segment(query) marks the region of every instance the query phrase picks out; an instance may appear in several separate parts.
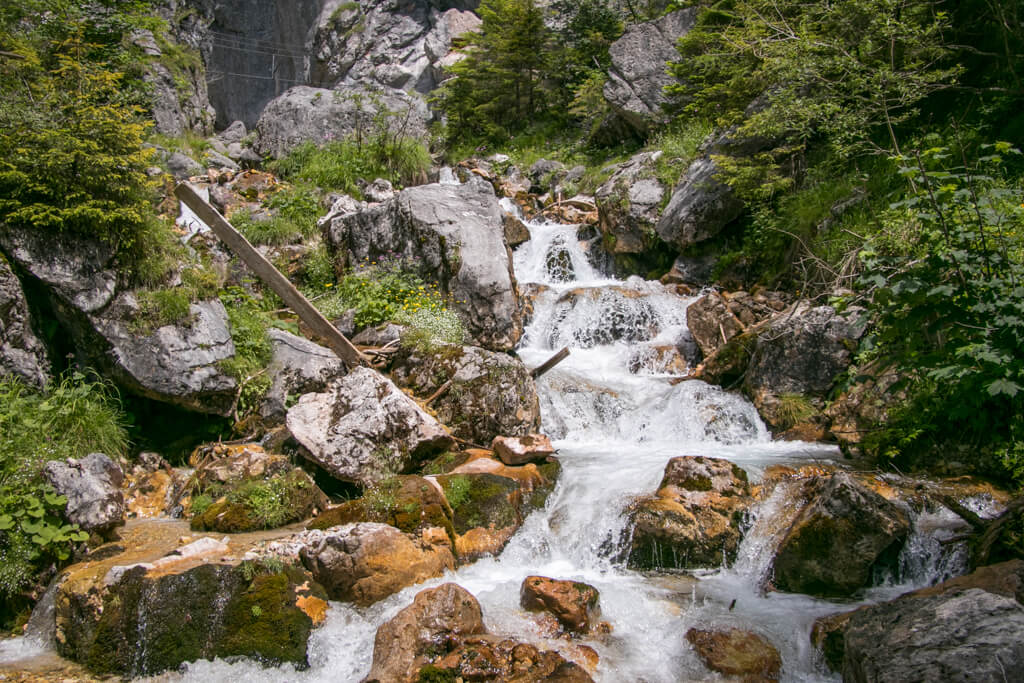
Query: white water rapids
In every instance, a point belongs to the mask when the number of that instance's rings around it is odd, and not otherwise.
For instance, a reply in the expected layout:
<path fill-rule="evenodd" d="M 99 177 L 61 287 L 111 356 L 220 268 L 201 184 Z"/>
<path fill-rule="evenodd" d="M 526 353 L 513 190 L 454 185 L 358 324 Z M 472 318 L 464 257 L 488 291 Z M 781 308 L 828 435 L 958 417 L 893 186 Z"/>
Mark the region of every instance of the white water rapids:
<path fill-rule="evenodd" d="M 566 344 L 572 355 L 539 381 L 544 431 L 553 437 L 564 471 L 545 508 L 532 514 L 499 557 L 476 562 L 442 578 L 408 588 L 366 610 L 333 602 L 325 625 L 311 636 L 309 669 L 265 668 L 254 662 L 199 662 L 188 665 L 183 673 L 164 674 L 153 681 L 358 681 L 369 671 L 376 628 L 408 604 L 418 591 L 454 580 L 479 598 L 488 630 L 533 641 L 573 656 L 567 641 L 545 639 L 535 621 L 518 609 L 520 583 L 532 574 L 587 582 L 599 589 L 602 618 L 612 625 L 612 633 L 581 640 L 601 655 L 594 679 L 607 682 L 642 681 L 653 683 L 719 679 L 699 661 L 684 636 L 690 627 L 743 628 L 764 636 L 781 651 L 784 681 L 833 680 L 817 661 L 808 637 L 815 618 L 851 607 L 804 596 L 763 592 L 760 585 L 770 566 L 774 540 L 799 508 L 784 483 L 754 513 L 734 566 L 727 569 L 712 566 L 692 577 L 679 574 L 645 574 L 626 569 L 623 550 L 628 544 L 625 510 L 633 498 L 654 493 L 671 456 L 698 455 L 726 458 L 745 468 L 755 481 L 769 464 L 832 460 L 837 452 L 832 447 L 796 442 L 773 442 L 752 405 L 741 397 L 697 381 L 674 382 L 665 353 L 686 339 L 685 310 L 689 302 L 657 282 L 609 280 L 592 267 L 572 225 L 530 224 L 532 238 L 515 253 L 515 268 L 520 284 L 535 283 L 540 289 L 519 353 L 528 366 L 537 366 Z M 868 599 L 881 599 L 934 580 L 945 569 L 936 558 L 907 569 L 905 584 L 870 591 Z M 929 543 L 915 536 L 918 551 Z"/>

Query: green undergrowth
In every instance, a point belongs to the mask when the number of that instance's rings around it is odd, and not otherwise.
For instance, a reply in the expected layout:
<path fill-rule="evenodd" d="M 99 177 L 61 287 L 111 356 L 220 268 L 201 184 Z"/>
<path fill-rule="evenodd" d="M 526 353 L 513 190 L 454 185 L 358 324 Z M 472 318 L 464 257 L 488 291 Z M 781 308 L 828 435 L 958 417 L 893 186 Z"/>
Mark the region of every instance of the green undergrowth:
<path fill-rule="evenodd" d="M 306 240 L 317 234 L 317 221 L 321 213 L 318 193 L 315 187 L 303 184 L 286 187 L 271 194 L 264 200 L 263 205 L 268 211 L 267 217 L 257 219 L 247 210 L 242 210 L 233 214 L 231 218 L 232 224 L 252 243 L 258 245 L 279 245 L 290 244 Z"/>
<path fill-rule="evenodd" d="M 219 294 L 227 312 L 235 353 L 233 357 L 220 361 L 220 368 L 239 382 L 238 408 L 241 413 L 247 412 L 257 406 L 269 389 L 272 379 L 264 372 L 272 357 L 272 348 L 267 332 L 273 322 L 260 301 L 240 287 L 230 287 Z"/>
<path fill-rule="evenodd" d="M 162 326 L 187 323 L 191 318 L 190 308 L 191 304 L 216 297 L 221 284 L 220 279 L 215 271 L 201 262 L 188 265 L 181 269 L 178 283 L 158 288 L 144 288 L 137 291 L 136 296 L 139 308 L 137 317 L 132 322 L 138 332 L 148 333 Z"/>
<path fill-rule="evenodd" d="M 353 137 L 319 146 L 307 141 L 293 149 L 284 158 L 268 163 L 268 169 L 286 180 L 313 184 L 327 191 L 338 191 L 361 199 L 361 182 L 370 182 L 378 178 L 386 179 L 398 186 L 409 185 L 424 181 L 432 162 L 428 149 L 421 140 L 410 137 L 393 137 L 385 133 L 378 133 L 366 142 Z"/>
<path fill-rule="evenodd" d="M 116 394 L 110 385 L 77 372 L 54 381 L 43 391 L 32 389 L 13 377 L 0 378 L 0 620 L 6 623 L 19 606 L 22 593 L 32 587 L 37 573 L 50 564 L 67 560 L 73 546 L 84 539 L 77 528 L 65 524 L 60 517 L 67 499 L 56 495 L 42 480 L 42 471 L 48 461 L 83 457 L 92 452 L 102 452 L 113 458 L 123 456 L 129 446 L 124 417 Z"/>
<path fill-rule="evenodd" d="M 391 322 L 407 326 L 407 341 L 419 345 L 429 345 L 435 343 L 463 343 L 466 337 L 464 325 L 436 283 L 428 283 L 410 270 L 400 259 L 382 259 L 373 263 L 367 261 L 343 276 L 335 283 L 323 283 L 321 291 L 311 290 L 307 292 L 321 312 L 328 318 L 337 319 L 349 309 L 355 309 L 354 323 L 358 329 Z M 326 279 L 328 270 L 327 263 L 317 267 L 315 278 Z"/>

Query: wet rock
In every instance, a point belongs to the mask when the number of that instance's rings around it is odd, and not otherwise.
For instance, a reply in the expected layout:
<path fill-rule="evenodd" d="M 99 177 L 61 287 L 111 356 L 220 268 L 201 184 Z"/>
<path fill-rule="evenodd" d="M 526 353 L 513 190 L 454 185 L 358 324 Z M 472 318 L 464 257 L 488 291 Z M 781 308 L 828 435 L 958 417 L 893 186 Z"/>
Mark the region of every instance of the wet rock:
<path fill-rule="evenodd" d="M 124 487 L 126 517 L 151 518 L 163 516 L 180 517 L 184 511 L 180 502 L 186 493 L 186 487 L 190 475 L 186 470 L 176 469 L 151 469 L 137 468 L 126 476 Z"/>
<path fill-rule="evenodd" d="M 331 528 L 321 532 L 307 532 L 307 534 L 320 534 L 319 539 L 304 547 L 299 554 L 303 564 L 325 588 L 331 599 L 351 602 L 363 607 L 370 605 L 408 586 L 442 574 L 447 570 L 454 570 L 454 558 L 449 547 L 416 539 L 388 525 L 375 523 L 360 523 Z"/>
<path fill-rule="evenodd" d="M 548 437 L 542 434 L 531 434 L 521 437 L 496 437 L 491 444 L 496 456 L 505 464 L 513 466 L 522 465 L 532 462 L 543 463 L 556 452 Z"/>
<path fill-rule="evenodd" d="M 517 482 L 513 479 L 490 473 L 459 473 L 436 477 L 452 509 L 455 529 L 458 534 L 463 534 L 476 526 L 494 530 L 510 529 L 514 532 L 522 522 L 521 499 Z"/>
<path fill-rule="evenodd" d="M 686 568 L 715 567 L 733 562 L 740 543 L 742 518 L 753 503 L 745 471 L 728 461 L 698 456 L 684 456 L 670 459 L 656 496 L 639 501 L 633 511 L 631 522 L 633 530 L 628 559 L 629 566 L 637 568 Z"/>
<path fill-rule="evenodd" d="M 468 591 L 453 583 L 446 583 L 440 587 L 419 592 L 411 604 L 379 628 L 375 639 L 373 664 L 367 680 L 385 682 L 416 681 L 420 669 L 427 664 L 430 654 L 438 649 L 446 649 L 452 641 L 486 632 L 479 603 Z"/>
<path fill-rule="evenodd" d="M 781 660 L 779 653 L 767 640 L 753 633 L 736 629 L 725 631 L 714 631 L 691 628 L 686 634 L 686 638 L 694 647 L 698 655 L 711 670 L 728 676 L 742 676 L 744 681 L 774 681 L 779 679 Z"/>
<path fill-rule="evenodd" d="M 386 479 L 372 487 L 360 498 L 344 502 L 325 511 L 309 523 L 308 529 L 323 529 L 358 522 L 374 522 L 388 524 L 404 532 L 415 534 L 427 529 L 441 528 L 454 545 L 455 539 L 451 509 L 439 487 L 434 483 L 417 475 L 402 475 Z"/>
<path fill-rule="evenodd" d="M 1024 669 L 1024 606 L 1012 599 L 973 588 L 937 596 L 907 596 L 859 611 L 852 615 L 845 630 L 845 648 L 842 671 L 844 680 L 865 683 L 869 681 L 890 682 L 913 680 L 982 681 L 1002 682 Z"/>
<path fill-rule="evenodd" d="M 530 240 L 531 236 L 528 228 L 522 220 L 517 217 L 507 213 L 502 213 L 502 220 L 503 230 L 506 243 L 512 248 L 516 247 Z"/>
<path fill-rule="evenodd" d="M 887 421 L 889 409 L 905 397 L 905 392 L 892 390 L 902 376 L 893 369 L 883 370 L 878 363 L 871 363 L 865 367 L 857 369 L 856 375 L 861 379 L 825 407 L 824 414 L 829 420 L 828 433 L 845 449 L 854 449 L 862 442 L 864 435 L 876 430 Z"/>
<path fill-rule="evenodd" d="M 300 337 L 279 329 L 272 329 L 267 332 L 274 354 L 266 372 L 271 378 L 271 385 L 259 409 L 259 414 L 265 420 L 276 424 L 284 421 L 290 399 L 309 393 L 322 392 L 331 381 L 344 374 L 346 368 L 333 351 Z"/>
<path fill-rule="evenodd" d="M 687 309 L 687 326 L 705 357 L 710 356 L 737 334 L 743 331 L 744 325 L 729 309 L 727 302 L 721 295 L 715 292 L 710 292 L 691 304 Z"/>
<path fill-rule="evenodd" d="M 540 426 L 540 410 L 536 387 L 528 369 L 518 358 L 472 346 L 438 345 L 426 349 L 409 345 L 402 348 L 392 362 L 391 377 L 399 386 L 410 389 L 421 399 L 429 398 L 447 382 L 451 382 L 450 388 L 432 401 L 430 405 L 439 420 L 450 428 L 453 435 L 473 443 L 486 445 L 499 435 L 525 436 L 538 430 Z"/>
<path fill-rule="evenodd" d="M 81 529 L 102 534 L 107 533 L 124 523 L 124 498 L 121 488 L 124 476 L 120 466 L 102 453 L 92 453 L 79 460 L 51 461 L 44 468 L 44 477 L 57 493 L 68 498 L 64 515 L 70 524 L 78 524 Z"/>
<path fill-rule="evenodd" d="M 41 388 L 47 383 L 51 370 L 46 348 L 33 329 L 33 319 L 19 281 L 5 258 L 0 253 L 0 376 L 11 375 L 19 377 L 32 387 Z"/>
<path fill-rule="evenodd" d="M 306 519 L 326 506 L 327 498 L 306 472 L 292 465 L 286 456 L 267 453 L 254 443 L 238 446 L 215 446 L 211 455 L 199 463 L 192 477 L 193 491 L 191 505 L 192 529 L 234 533 L 279 527 Z"/>
<path fill-rule="evenodd" d="M 693 162 L 673 190 L 672 195 L 656 226 L 656 232 L 663 241 L 681 251 L 718 235 L 725 226 L 740 215 L 743 206 L 730 187 L 715 178 L 719 170 L 716 162 L 710 158 L 702 158 Z"/>
<path fill-rule="evenodd" d="M 590 315 L 575 315 L 578 321 L 569 334 L 559 329 L 553 330 L 547 341 L 550 348 L 559 348 L 565 344 L 587 348 L 619 341 L 630 342 L 639 342 L 651 340 L 660 332 L 659 317 L 650 302 L 644 300 L 645 293 L 623 286 L 605 286 L 601 287 L 583 287 L 565 291 L 556 303 L 555 315 L 567 315 L 578 310 Z"/>
<path fill-rule="evenodd" d="M 368 259 L 372 262 L 381 257 L 400 257 L 415 265 L 418 274 L 426 280 L 437 283 L 442 293 L 454 298 L 454 306 L 476 344 L 493 350 L 506 351 L 514 347 L 522 332 L 520 303 L 509 250 L 504 240 L 502 213 L 490 182 L 475 177 L 460 185 L 429 184 L 405 189 L 391 200 L 340 216 L 331 221 L 327 231 L 330 246 L 336 252 L 343 267 L 349 267 Z"/>
<path fill-rule="evenodd" d="M 132 549 L 119 555 L 117 546 L 106 546 L 112 553 L 94 552 L 98 558 L 66 569 L 56 594 L 56 647 L 60 655 L 83 664 L 96 674 L 116 674 L 132 678 L 178 668 L 182 663 L 201 659 L 251 657 L 270 664 L 289 662 L 306 667 L 306 644 L 314 622 L 300 606 L 327 596 L 302 569 L 258 564 L 240 565 L 225 544 L 206 538 L 164 556 L 152 555 L 146 544 L 161 545 L 161 536 L 174 531 L 166 521 L 134 528 L 134 540 L 123 545 Z"/>
<path fill-rule="evenodd" d="M 602 243 L 609 252 L 615 254 L 641 254 L 653 248 L 657 239 L 655 228 L 661 213 L 662 200 L 666 190 L 656 178 L 654 165 L 661 152 L 643 152 L 619 165 L 606 182 L 597 189 L 595 196 L 599 217 L 599 228 L 603 237 Z"/>
<path fill-rule="evenodd" d="M 572 581 L 552 579 L 540 576 L 529 576 L 521 583 L 520 598 L 520 606 L 529 611 L 543 611 L 552 614 L 558 621 L 562 628 L 573 633 L 582 634 L 588 633 L 595 627 L 600 616 L 599 592 L 588 584 Z"/>
<path fill-rule="evenodd" d="M 445 584 L 435 589 L 423 591 L 417 595 L 412 604 L 378 629 L 375 641 L 373 664 L 366 683 L 411 683 L 428 680 L 487 680 L 505 682 L 557 681 L 563 683 L 585 683 L 592 680 L 581 667 L 552 651 L 542 651 L 529 643 L 488 635 L 484 626 L 479 604 L 471 594 L 455 584 Z"/>
<path fill-rule="evenodd" d="M 369 486 L 390 474 L 407 471 L 420 461 L 451 447 L 454 441 L 439 423 L 424 411 L 389 380 L 367 368 L 356 368 L 346 376 L 332 383 L 327 392 L 305 395 L 288 411 L 286 422 L 289 432 L 305 448 L 304 455 L 339 479 Z"/>
<path fill-rule="evenodd" d="M 344 138 L 363 126 L 367 126 L 379 112 L 386 110 L 396 113 L 389 120 L 392 133 L 402 132 L 414 138 L 425 136 L 429 113 L 423 99 L 389 87 L 375 89 L 358 87 L 341 91 L 299 85 L 291 88 L 269 102 L 263 110 L 255 129 L 254 150 L 261 155 L 280 158 L 303 142 L 323 143 Z"/>
<path fill-rule="evenodd" d="M 670 13 L 656 20 L 630 25 L 622 36 L 610 46 L 611 65 L 603 93 L 605 98 L 618 115 L 641 133 L 647 132 L 651 126 L 663 120 L 662 105 L 667 102 L 663 89 L 674 81 L 666 72 L 666 63 L 680 59 L 675 44 L 693 27 L 696 13 L 693 8 Z"/>
<path fill-rule="evenodd" d="M 984 591 L 990 594 L 1016 600 L 1020 604 L 1024 604 L 1024 561 L 1014 560 L 993 565 L 982 567 L 969 574 L 905 594 L 888 604 L 898 605 L 891 612 L 899 612 L 899 605 L 909 605 L 914 599 L 936 597 L 951 597 L 973 589 Z M 869 605 L 854 610 L 821 617 L 815 621 L 811 635 L 811 642 L 821 650 L 828 665 L 833 671 L 843 671 L 846 652 L 846 632 L 850 626 L 852 617 L 860 612 L 872 609 L 876 606 Z M 944 625 L 936 624 L 930 628 L 944 630 Z"/>
<path fill-rule="evenodd" d="M 818 479 L 811 484 L 810 501 L 784 536 L 774 560 L 774 585 L 780 590 L 824 597 L 849 597 L 870 584 L 874 570 L 893 564 L 910 530 L 910 524 L 906 511 L 866 488 L 847 473 L 839 472 L 826 479 Z"/>

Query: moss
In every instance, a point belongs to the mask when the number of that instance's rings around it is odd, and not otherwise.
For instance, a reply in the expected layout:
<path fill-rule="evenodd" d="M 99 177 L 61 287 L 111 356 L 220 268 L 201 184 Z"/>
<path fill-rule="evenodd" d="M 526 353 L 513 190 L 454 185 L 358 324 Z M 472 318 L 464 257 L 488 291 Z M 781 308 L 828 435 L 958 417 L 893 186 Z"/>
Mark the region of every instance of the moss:
<path fill-rule="evenodd" d="M 417 679 L 417 683 L 455 683 L 459 678 L 456 671 L 442 668 L 432 665 L 427 665 L 420 669 Z"/>
<path fill-rule="evenodd" d="M 273 528 L 300 521 L 308 516 L 323 501 L 323 495 L 305 472 L 295 469 L 283 475 L 276 475 L 266 480 L 251 480 L 238 483 L 227 495 L 197 511 L 194 502 L 191 529 L 233 533 Z M 200 495 L 196 502 L 205 502 Z"/>
<path fill-rule="evenodd" d="M 706 476 L 695 475 L 679 483 L 680 488 L 691 491 L 708 491 L 712 490 L 713 486 L 711 478 Z"/>
<path fill-rule="evenodd" d="M 452 508 L 454 528 L 457 533 L 462 534 L 473 528 L 484 527 L 499 529 L 515 525 L 522 519 L 516 504 L 519 488 L 516 482 L 507 478 L 492 474 L 465 474 L 467 475 L 442 476 L 438 479 Z M 456 503 L 451 499 L 454 493 Z"/>
<path fill-rule="evenodd" d="M 218 648 L 217 654 L 222 657 L 243 656 L 256 658 L 267 663 L 294 662 L 302 666 L 307 665 L 306 654 L 307 639 L 312 628 L 312 619 L 295 605 L 296 595 L 293 583 L 285 572 L 273 574 L 256 576 L 245 591 L 232 600 L 224 615 L 225 638 Z"/>

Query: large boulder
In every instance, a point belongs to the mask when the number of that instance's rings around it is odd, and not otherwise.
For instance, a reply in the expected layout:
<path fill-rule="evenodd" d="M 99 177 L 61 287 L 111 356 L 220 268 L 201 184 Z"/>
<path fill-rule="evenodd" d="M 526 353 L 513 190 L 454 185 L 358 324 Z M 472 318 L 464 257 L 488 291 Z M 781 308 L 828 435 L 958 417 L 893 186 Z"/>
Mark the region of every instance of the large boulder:
<path fill-rule="evenodd" d="M 74 310 L 90 313 L 103 309 L 114 298 L 117 282 L 114 248 L 98 240 L 91 240 L 72 234 L 61 234 L 59 240 L 41 231 L 16 230 L 0 225 L 0 245 L 7 257 L 25 273 L 42 283 L 56 298 Z"/>
<path fill-rule="evenodd" d="M 324 3 L 313 34 L 309 82 L 314 85 L 335 88 L 375 85 L 427 94 L 444 78 L 443 67 L 447 64 L 453 38 L 467 32 L 478 30 L 482 20 L 468 10 L 475 8 L 475 3 L 463 2 L 440 3 L 418 0 L 404 3 L 400 9 L 393 0 L 374 0 L 357 4 L 338 0 L 331 0 Z"/>
<path fill-rule="evenodd" d="M 329 243 L 345 268 L 367 260 L 374 261 L 381 257 L 399 257 L 414 265 L 418 275 L 439 285 L 442 293 L 454 299 L 454 306 L 476 343 L 492 350 L 505 351 L 513 349 L 523 331 L 518 290 L 512 267 L 511 253 L 504 240 L 503 216 L 492 186 L 482 178 L 474 177 L 461 185 L 433 184 L 407 188 L 391 200 L 339 216 L 330 222 L 328 230 Z"/>
<path fill-rule="evenodd" d="M 415 681 L 419 671 L 427 663 L 427 659 L 438 646 L 457 638 L 486 633 L 480 606 L 475 597 L 457 584 L 447 583 L 435 588 L 422 591 L 416 595 L 412 603 L 378 629 L 375 639 L 373 665 L 366 681 L 395 682 L 410 680 Z"/>
<path fill-rule="evenodd" d="M 254 150 L 261 155 L 279 158 L 303 142 L 321 144 L 334 140 L 340 140 L 361 129 L 369 129 L 375 118 L 383 114 L 388 120 L 389 131 L 416 138 L 425 136 L 429 115 L 425 100 L 391 88 L 332 90 L 301 85 L 291 88 L 267 104 L 256 125 Z"/>
<path fill-rule="evenodd" d="M 103 534 L 124 523 L 124 498 L 121 487 L 125 477 L 119 465 L 102 453 L 92 453 L 79 460 L 53 461 L 47 463 L 43 475 L 57 493 L 67 497 L 65 516 L 68 521 L 86 531 Z"/>
<path fill-rule="evenodd" d="M 613 254 L 644 254 L 653 248 L 658 239 L 655 229 L 660 216 L 666 189 L 655 176 L 655 163 L 662 152 L 642 152 L 619 165 L 608 179 L 597 190 L 594 195 L 599 217 L 599 226 L 606 250 Z"/>
<path fill-rule="evenodd" d="M 428 529 L 441 528 L 454 545 L 455 539 L 451 510 L 441 489 L 435 483 L 416 475 L 400 475 L 381 481 L 359 498 L 343 502 L 326 510 L 307 525 L 309 529 L 324 529 L 359 522 L 374 522 L 387 524 L 407 533 L 416 534 Z"/>
<path fill-rule="evenodd" d="M 137 394 L 159 401 L 172 403 L 195 411 L 228 416 L 234 404 L 238 382 L 223 369 L 222 362 L 234 357 L 235 349 L 226 310 L 221 302 L 215 299 L 189 304 L 189 319 L 179 323 L 166 325 L 153 330 L 140 328 L 138 323 L 139 305 L 133 292 L 125 292 L 100 313 L 88 317 L 89 328 L 79 328 L 80 347 L 84 348 L 93 361 L 121 386 Z"/>
<path fill-rule="evenodd" d="M 860 610 L 852 614 L 844 634 L 845 649 L 842 664 L 843 681 L 893 683 L 912 680 L 1001 682 L 1016 679 L 1024 668 L 1024 607 L 1014 599 L 975 588 L 932 596 L 909 595 L 890 602 Z"/>
<path fill-rule="evenodd" d="M 370 486 L 391 474 L 408 472 L 419 462 L 452 446 L 454 441 L 441 424 L 428 414 L 389 380 L 371 369 L 360 367 L 333 383 L 325 393 L 306 394 L 288 411 L 286 421 L 289 432 L 304 448 L 304 455 L 338 479 Z"/>
<path fill-rule="evenodd" d="M 267 663 L 292 663 L 302 668 L 307 665 L 307 642 L 314 625 L 314 617 L 326 607 L 324 591 L 301 568 L 256 562 L 242 564 L 231 545 L 207 537 L 179 546 L 180 527 L 161 521 L 140 524 L 126 531 L 123 543 L 103 546 L 82 563 L 66 569 L 57 583 L 55 601 L 56 647 L 59 654 L 80 663 L 95 674 L 134 678 L 176 669 L 184 663 L 201 659 L 248 657 Z"/>
<path fill-rule="evenodd" d="M 412 537 L 389 525 L 376 523 L 356 523 L 319 531 L 306 532 L 307 544 L 298 552 L 302 562 L 325 588 L 331 599 L 351 602 L 362 607 L 368 606 L 410 585 L 441 575 L 447 570 L 454 570 L 454 557 L 449 546 L 434 542 L 434 536 L 426 539 Z"/>
<path fill-rule="evenodd" d="M 784 535 L 774 559 L 773 570 L 775 587 L 781 590 L 831 598 L 847 598 L 869 585 L 876 570 L 893 566 L 910 531 L 908 512 L 867 488 L 847 473 L 839 472 L 827 478 L 815 478 L 808 483 L 807 497 L 809 502 Z"/>
<path fill-rule="evenodd" d="M 457 585 L 451 583 L 418 594 L 412 604 L 378 629 L 374 645 L 373 664 L 365 683 L 413 683 L 432 680 L 479 680 L 526 683 L 546 681 L 558 683 L 589 683 L 592 679 L 582 668 L 553 651 L 542 651 L 531 644 L 487 634 L 479 604 L 472 595 Z"/>
<path fill-rule="evenodd" d="M 528 369 L 519 359 L 509 355 L 469 346 L 444 345 L 425 349 L 409 346 L 402 348 L 392 364 L 391 377 L 399 386 L 410 389 L 420 398 L 428 398 L 450 381 L 449 388 L 430 404 L 440 421 L 451 429 L 453 435 L 473 443 L 488 445 L 496 436 L 525 436 L 538 430 L 540 426 L 540 410 L 536 387 Z"/>
<path fill-rule="evenodd" d="M 661 108 L 668 101 L 663 89 L 674 81 L 667 71 L 667 62 L 679 60 L 676 42 L 693 27 L 697 10 L 690 8 L 670 13 L 658 19 L 629 26 L 624 34 L 610 46 L 611 65 L 603 93 L 605 98 L 617 114 L 643 134 L 666 117 Z"/>
<path fill-rule="evenodd" d="M 330 382 L 345 373 L 344 363 L 331 350 L 283 330 L 272 329 L 267 332 L 273 350 L 272 359 L 267 369 L 271 384 L 259 409 L 260 416 L 266 421 L 282 422 L 286 415 L 290 398 L 324 390 Z"/>
<path fill-rule="evenodd" d="M 890 603 L 884 614 L 900 616 L 888 625 L 898 628 L 903 616 L 918 609 L 914 601 L 926 598 L 952 598 L 970 591 L 982 591 L 989 594 L 1015 600 L 1019 604 L 1024 604 L 1024 560 L 1014 560 L 979 568 L 970 574 L 954 578 L 932 586 L 906 593 Z M 868 624 L 878 627 L 883 625 L 876 605 L 867 605 L 848 612 L 841 612 L 820 618 L 815 621 L 811 635 L 812 643 L 822 651 L 825 661 L 833 671 L 843 671 L 846 657 L 846 635 L 853 617 L 861 612 L 870 612 L 857 620 L 861 627 Z M 931 624 L 922 624 L 923 639 L 934 640 L 945 638 L 955 638 L 957 646 L 969 644 L 961 641 L 958 632 L 948 629 L 944 621 Z M 883 642 L 890 642 L 888 632 L 883 638 Z M 854 640 L 864 636 L 862 632 L 855 635 Z M 864 644 L 862 640 L 856 646 L 863 648 Z"/>
<path fill-rule="evenodd" d="M 33 318 L 20 283 L 4 257 L 0 253 L 0 376 L 9 375 L 17 376 L 33 387 L 41 388 L 47 383 L 51 370 L 46 348 L 33 329 Z"/>
<path fill-rule="evenodd" d="M 640 500 L 632 512 L 632 532 L 628 560 L 629 566 L 642 569 L 715 567 L 734 561 L 742 536 L 742 524 L 745 513 L 754 503 L 745 471 L 727 460 L 697 456 L 681 456 L 670 460 L 656 496 Z"/>
<path fill-rule="evenodd" d="M 662 213 L 655 227 L 657 234 L 664 242 L 681 251 L 717 236 L 724 227 L 740 215 L 743 205 L 730 187 L 717 179 L 718 165 L 712 158 L 704 157 L 693 162 L 673 190 L 668 204 Z"/>
<path fill-rule="evenodd" d="M 760 336 L 747 370 L 746 385 L 752 394 L 767 392 L 778 394 L 793 393 L 823 396 L 830 390 L 837 376 L 849 367 L 858 342 L 864 331 L 859 309 L 838 313 L 832 306 L 813 306 L 808 303 L 801 303 L 792 311 L 778 316 Z"/>

